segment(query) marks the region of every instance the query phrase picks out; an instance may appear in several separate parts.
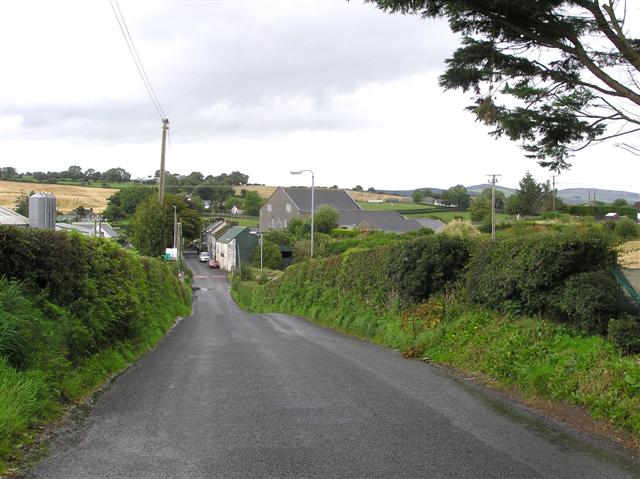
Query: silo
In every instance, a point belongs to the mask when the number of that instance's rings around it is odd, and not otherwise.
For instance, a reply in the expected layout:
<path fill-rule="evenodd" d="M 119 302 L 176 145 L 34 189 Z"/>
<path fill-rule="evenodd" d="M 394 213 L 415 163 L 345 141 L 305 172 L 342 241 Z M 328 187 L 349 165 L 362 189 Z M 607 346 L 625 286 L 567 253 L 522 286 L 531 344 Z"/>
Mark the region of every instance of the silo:
<path fill-rule="evenodd" d="M 38 228 L 55 229 L 56 211 L 56 200 L 54 195 L 49 193 L 35 193 L 29 197 L 29 226 Z"/>

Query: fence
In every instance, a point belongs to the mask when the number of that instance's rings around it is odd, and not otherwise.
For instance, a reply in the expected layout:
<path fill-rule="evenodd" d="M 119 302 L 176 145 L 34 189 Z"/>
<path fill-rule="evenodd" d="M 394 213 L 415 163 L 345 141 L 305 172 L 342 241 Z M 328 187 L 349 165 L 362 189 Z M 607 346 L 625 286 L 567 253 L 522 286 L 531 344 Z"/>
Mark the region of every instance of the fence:
<path fill-rule="evenodd" d="M 635 300 L 640 302 L 640 269 L 630 269 L 617 267 L 612 269 L 613 274 L 627 294 L 628 294 Z"/>

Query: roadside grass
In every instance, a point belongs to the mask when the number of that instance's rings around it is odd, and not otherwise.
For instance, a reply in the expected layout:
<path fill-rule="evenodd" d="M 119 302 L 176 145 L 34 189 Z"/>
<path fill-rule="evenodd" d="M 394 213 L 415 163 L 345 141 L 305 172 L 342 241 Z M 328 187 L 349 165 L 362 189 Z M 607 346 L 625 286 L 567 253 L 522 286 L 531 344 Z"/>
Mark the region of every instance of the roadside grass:
<path fill-rule="evenodd" d="M 262 286 L 235 280 L 232 287 L 232 295 L 237 304 L 245 310 L 258 313 L 278 312 L 303 317 L 346 333 L 403 351 L 406 356 L 425 357 L 470 373 L 479 373 L 492 379 L 497 385 L 515 387 L 531 399 L 544 399 L 583 407 L 595 418 L 602 418 L 632 434 L 640 442 L 640 355 L 624 356 L 608 341 L 601 337 L 584 335 L 572 328 L 538 317 L 508 316 L 467 304 L 453 296 L 447 300 L 444 315 L 427 326 L 411 327 L 397 306 L 391 306 L 385 310 L 377 310 L 354 296 L 345 295 L 337 288 L 322 287 L 304 282 L 295 287 L 289 282 L 276 281 Z"/>

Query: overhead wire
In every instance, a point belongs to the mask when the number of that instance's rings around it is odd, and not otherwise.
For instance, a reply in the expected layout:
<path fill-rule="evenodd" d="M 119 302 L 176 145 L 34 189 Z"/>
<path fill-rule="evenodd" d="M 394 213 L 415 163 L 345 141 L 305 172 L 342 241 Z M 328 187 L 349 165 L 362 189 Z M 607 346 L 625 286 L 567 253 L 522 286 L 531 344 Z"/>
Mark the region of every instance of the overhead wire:
<path fill-rule="evenodd" d="M 131 36 L 124 17 L 120 8 L 117 0 L 109 0 L 109 2 L 117 21 L 121 32 L 126 43 L 140 77 L 152 103 L 161 120 L 166 119 L 166 115 L 155 93 L 134 43 L 133 39 Z"/>

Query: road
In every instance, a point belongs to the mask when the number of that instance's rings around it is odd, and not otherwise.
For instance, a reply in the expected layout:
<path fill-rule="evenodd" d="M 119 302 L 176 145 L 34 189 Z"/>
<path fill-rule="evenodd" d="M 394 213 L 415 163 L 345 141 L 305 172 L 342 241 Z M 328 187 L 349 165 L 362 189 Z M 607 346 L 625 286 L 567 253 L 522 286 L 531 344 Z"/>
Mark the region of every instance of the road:
<path fill-rule="evenodd" d="M 397 352 L 328 330 L 301 319 L 279 314 L 252 315 L 243 312 L 231 301 L 228 282 L 192 259 L 191 264 L 199 291 L 192 316 L 181 320 L 158 347 L 110 384 L 87 415 L 73 429 L 54 440 L 48 457 L 32 472 L 38 478 L 134 478 L 275 477 L 530 478 L 613 478 L 640 477 L 640 467 L 602 444 L 582 438 L 436 366 L 402 358 Z"/>

